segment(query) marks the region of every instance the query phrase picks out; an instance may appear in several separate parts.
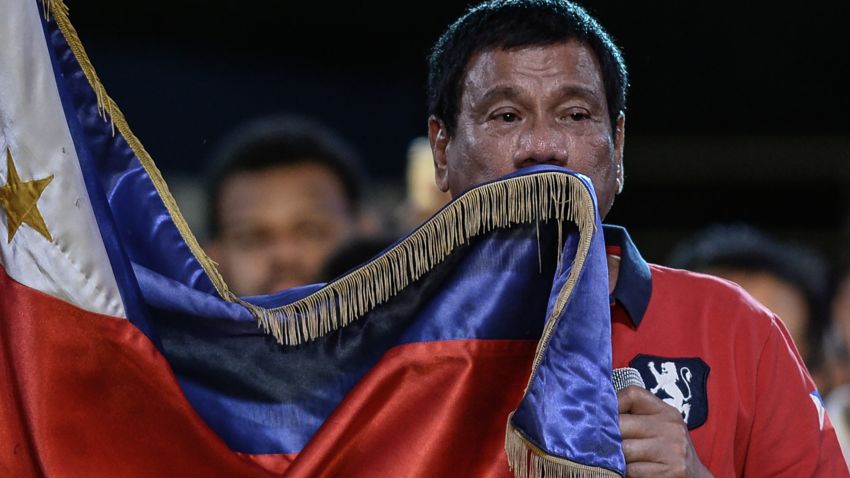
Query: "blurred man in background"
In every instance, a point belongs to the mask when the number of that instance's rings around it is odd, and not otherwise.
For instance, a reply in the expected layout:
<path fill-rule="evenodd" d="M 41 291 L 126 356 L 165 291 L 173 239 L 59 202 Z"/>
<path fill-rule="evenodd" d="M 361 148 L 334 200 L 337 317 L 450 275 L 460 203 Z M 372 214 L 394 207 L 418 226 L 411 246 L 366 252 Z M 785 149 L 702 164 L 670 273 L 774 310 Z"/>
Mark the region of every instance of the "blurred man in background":
<path fill-rule="evenodd" d="M 850 463 L 850 251 L 847 251 L 840 261 L 834 272 L 834 281 L 835 289 L 831 301 L 832 323 L 826 346 L 827 360 L 827 367 L 833 387 L 825 397 L 826 408 L 835 426 L 845 459 Z"/>
<path fill-rule="evenodd" d="M 393 223 L 383 227 L 384 232 L 363 235 L 345 243 L 329 256 L 317 278 L 323 282 L 328 282 L 359 266 L 363 265 L 397 240 L 409 234 L 426 221 L 444 206 L 451 198 L 450 194 L 439 189 L 434 182 L 434 164 L 428 137 L 414 137 L 409 143 L 406 156 L 405 185 L 400 198 L 385 208 Z"/>
<path fill-rule="evenodd" d="M 829 322 L 828 297 L 828 271 L 824 258 L 814 250 L 805 246 L 781 241 L 748 224 L 717 225 L 705 228 L 676 246 L 667 262 L 670 266 L 709 274 L 727 279 L 738 284 L 780 318 L 788 329 L 798 349 L 821 392 L 825 394 L 830 388 L 829 378 L 824 369 L 823 339 Z"/>
<path fill-rule="evenodd" d="M 209 237 L 207 252 L 219 265 L 220 271 L 231 289 L 239 295 L 268 294 L 315 281 L 328 255 L 359 232 L 363 173 L 360 160 L 351 147 L 329 128 L 312 119 L 292 116 L 281 116 L 258 119 L 235 130 L 222 140 L 212 154 L 207 189 Z"/>

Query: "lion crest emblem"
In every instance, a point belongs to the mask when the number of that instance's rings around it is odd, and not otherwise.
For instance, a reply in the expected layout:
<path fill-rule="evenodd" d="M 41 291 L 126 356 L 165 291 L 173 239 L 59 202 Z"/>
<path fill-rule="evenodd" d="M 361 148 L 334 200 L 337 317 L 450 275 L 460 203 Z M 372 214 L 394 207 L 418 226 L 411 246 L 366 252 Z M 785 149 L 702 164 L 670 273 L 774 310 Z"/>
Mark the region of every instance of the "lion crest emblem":
<path fill-rule="evenodd" d="M 696 428 L 704 423 L 707 418 L 708 407 L 706 389 L 709 366 L 699 358 L 672 358 L 643 355 L 639 355 L 630 362 L 630 366 L 638 370 L 641 375 L 648 390 L 660 399 L 680 412 L 683 419 L 690 429 Z"/>

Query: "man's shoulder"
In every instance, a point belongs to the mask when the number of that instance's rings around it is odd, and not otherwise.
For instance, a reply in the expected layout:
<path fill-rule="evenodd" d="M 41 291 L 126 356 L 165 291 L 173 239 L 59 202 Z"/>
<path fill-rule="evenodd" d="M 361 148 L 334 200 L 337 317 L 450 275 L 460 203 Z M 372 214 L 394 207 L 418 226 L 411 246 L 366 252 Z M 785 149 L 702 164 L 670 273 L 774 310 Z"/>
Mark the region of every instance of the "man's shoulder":
<path fill-rule="evenodd" d="M 662 305 L 666 308 L 686 309 L 692 313 L 698 311 L 714 317 L 750 317 L 764 322 L 765 327 L 775 320 L 775 315 L 755 299 L 739 285 L 726 279 L 706 274 L 654 264 L 649 264 L 652 277 L 652 295 L 651 304 Z"/>
<path fill-rule="evenodd" d="M 674 268 L 658 264 L 648 263 L 652 275 L 653 283 L 659 282 L 658 286 L 685 291 L 693 290 L 702 294 L 709 292 L 744 299 L 749 296 L 743 288 L 730 280 L 709 274 Z"/>

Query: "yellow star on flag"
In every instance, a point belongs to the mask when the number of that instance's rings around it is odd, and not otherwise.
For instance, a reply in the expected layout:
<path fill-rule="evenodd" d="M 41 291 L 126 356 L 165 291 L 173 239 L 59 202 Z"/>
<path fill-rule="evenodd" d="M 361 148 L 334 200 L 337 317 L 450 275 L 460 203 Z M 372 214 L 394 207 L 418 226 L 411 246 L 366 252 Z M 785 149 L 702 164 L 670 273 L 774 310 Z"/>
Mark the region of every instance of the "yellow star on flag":
<path fill-rule="evenodd" d="M 10 244 L 21 224 L 27 224 L 42 235 L 49 241 L 53 241 L 51 236 L 36 203 L 47 186 L 53 179 L 53 175 L 42 179 L 26 181 L 21 181 L 14 164 L 10 149 L 7 146 L 7 175 L 6 184 L 0 187 L 0 206 L 7 214 L 8 240 Z"/>

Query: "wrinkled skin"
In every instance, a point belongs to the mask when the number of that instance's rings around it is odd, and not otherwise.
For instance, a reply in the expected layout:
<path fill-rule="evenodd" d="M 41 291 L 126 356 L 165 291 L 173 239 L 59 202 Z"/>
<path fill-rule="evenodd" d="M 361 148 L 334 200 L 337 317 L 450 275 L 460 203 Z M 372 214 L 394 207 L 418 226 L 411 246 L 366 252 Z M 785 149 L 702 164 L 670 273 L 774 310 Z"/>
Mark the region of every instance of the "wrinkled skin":
<path fill-rule="evenodd" d="M 618 117 L 616 131 L 612 131 L 602 80 L 595 55 L 586 47 L 576 42 L 563 44 L 510 50 L 492 50 L 477 54 L 470 61 L 462 87 L 461 105 L 455 135 L 450 137 L 442 122 L 435 117 L 429 118 L 429 137 L 434 155 L 436 182 L 441 190 L 451 192 L 455 197 L 471 187 L 529 165 L 549 164 L 567 167 L 588 176 L 592 180 L 599 202 L 600 214 L 606 215 L 623 183 L 622 155 L 625 119 L 624 114 Z"/>

